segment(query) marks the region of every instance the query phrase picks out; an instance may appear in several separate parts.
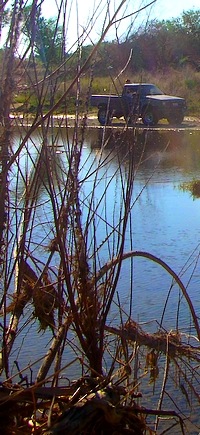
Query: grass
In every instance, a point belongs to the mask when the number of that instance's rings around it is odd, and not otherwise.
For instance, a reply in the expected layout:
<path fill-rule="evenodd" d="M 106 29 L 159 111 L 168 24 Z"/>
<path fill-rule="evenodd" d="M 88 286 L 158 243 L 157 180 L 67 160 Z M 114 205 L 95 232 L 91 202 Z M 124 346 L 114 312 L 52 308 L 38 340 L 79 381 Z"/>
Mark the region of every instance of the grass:
<path fill-rule="evenodd" d="M 195 198 L 200 198 L 200 180 L 193 180 L 193 181 L 181 184 L 180 187 L 181 190 L 185 191 L 189 191 L 195 200 Z"/>
<path fill-rule="evenodd" d="M 153 74 L 143 71 L 139 74 L 135 75 L 130 74 L 128 76 L 131 82 L 147 82 L 154 83 L 167 94 L 184 97 L 186 99 L 188 111 L 186 112 L 191 116 L 200 116 L 200 102 L 199 98 L 200 90 L 200 72 L 195 72 L 190 65 L 179 70 L 169 69 L 163 72 L 157 71 Z M 92 82 L 91 93 L 96 94 L 112 94 L 121 93 L 124 84 L 127 78 L 127 74 L 124 74 L 117 79 L 111 76 L 101 77 L 94 76 Z M 20 93 L 15 96 L 13 109 L 15 112 L 36 113 L 39 102 L 36 95 L 29 94 L 27 89 L 25 93 L 21 89 Z M 67 97 L 59 107 L 55 113 L 63 113 L 67 110 L 68 114 L 75 114 L 76 94 L 76 89 L 72 87 Z M 84 113 L 86 105 L 88 104 L 88 89 L 90 77 L 85 75 L 80 80 L 80 90 L 79 109 Z M 70 82 L 64 81 L 66 82 L 60 82 L 54 97 L 55 102 L 59 99 Z M 43 109 L 45 113 L 51 108 L 51 96 L 48 90 L 43 105 Z M 90 108 L 91 112 L 96 110 Z"/>

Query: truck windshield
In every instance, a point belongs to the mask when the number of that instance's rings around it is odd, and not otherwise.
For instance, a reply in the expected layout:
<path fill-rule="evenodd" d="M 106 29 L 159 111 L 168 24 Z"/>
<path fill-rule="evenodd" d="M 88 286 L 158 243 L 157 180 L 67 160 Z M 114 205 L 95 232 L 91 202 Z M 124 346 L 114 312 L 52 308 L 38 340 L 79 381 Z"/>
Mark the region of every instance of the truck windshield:
<path fill-rule="evenodd" d="M 153 85 L 142 85 L 140 90 L 142 94 L 149 95 L 162 95 L 165 93 L 161 91 L 157 86 Z"/>
<path fill-rule="evenodd" d="M 124 87 L 123 94 L 126 95 L 130 95 L 139 94 L 143 96 L 152 95 L 162 95 L 165 93 L 159 89 L 156 85 L 152 84 L 145 83 L 143 84 L 135 84 L 125 85 Z"/>

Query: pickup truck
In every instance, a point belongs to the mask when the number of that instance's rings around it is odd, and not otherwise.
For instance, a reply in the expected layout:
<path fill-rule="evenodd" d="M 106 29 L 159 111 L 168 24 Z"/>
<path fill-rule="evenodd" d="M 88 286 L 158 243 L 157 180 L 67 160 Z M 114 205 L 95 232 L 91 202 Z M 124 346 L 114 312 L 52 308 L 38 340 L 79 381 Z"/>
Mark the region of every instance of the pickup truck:
<path fill-rule="evenodd" d="M 153 84 L 145 83 L 132 83 L 128 84 L 124 84 L 122 95 L 91 95 L 90 100 L 90 105 L 98 108 L 98 120 L 101 125 L 111 125 L 113 117 L 119 118 L 124 117 L 128 125 L 134 124 L 138 118 L 142 118 L 144 125 L 148 126 L 152 126 L 157 124 L 159 120 L 164 118 L 168 120 L 169 123 L 174 125 L 182 123 L 186 110 L 186 103 L 184 98 L 167 95 L 162 92 L 158 87 Z"/>

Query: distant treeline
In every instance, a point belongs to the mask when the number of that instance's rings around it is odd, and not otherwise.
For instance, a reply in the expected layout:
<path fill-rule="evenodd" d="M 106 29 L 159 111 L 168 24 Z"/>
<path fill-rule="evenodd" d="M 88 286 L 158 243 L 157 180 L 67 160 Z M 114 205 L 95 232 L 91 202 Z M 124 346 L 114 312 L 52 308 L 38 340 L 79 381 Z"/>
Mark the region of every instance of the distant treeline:
<path fill-rule="evenodd" d="M 117 71 L 124 67 L 129 59 L 128 66 L 128 71 L 133 74 L 143 70 L 151 72 L 155 70 L 162 70 L 170 67 L 175 68 L 180 68 L 188 64 L 192 65 L 196 71 L 200 71 L 200 9 L 195 11 L 191 10 L 184 12 L 180 18 L 163 21 L 154 20 L 149 22 L 135 31 L 124 40 L 120 42 L 106 42 L 102 43 L 97 55 L 94 68 L 95 74 L 101 76 L 108 75 L 108 70 L 112 71 Z M 83 47 L 82 56 L 82 62 L 86 59 L 92 48 L 89 44 L 88 46 Z"/>
<path fill-rule="evenodd" d="M 109 71 L 112 76 L 126 66 L 126 70 L 133 74 L 137 73 L 143 70 L 150 72 L 157 70 L 164 70 L 169 67 L 175 69 L 180 68 L 188 64 L 192 65 L 196 71 L 200 71 L 200 9 L 185 12 L 178 18 L 160 21 L 156 19 L 147 22 L 131 32 L 127 32 L 127 36 L 122 40 L 115 40 L 111 42 L 104 41 L 99 47 L 93 62 L 95 76 L 108 76 Z M 67 60 L 67 75 L 69 80 L 77 70 L 77 65 L 83 64 L 94 47 L 93 45 L 85 45 L 81 46 L 81 56 L 80 53 L 80 45 L 75 52 L 68 51 L 64 37 L 64 28 L 58 23 L 56 18 L 47 19 L 43 17 L 40 8 L 39 8 L 35 17 L 35 25 L 34 29 L 31 21 L 30 12 L 30 5 L 23 8 L 21 31 L 28 48 L 28 44 L 32 45 L 32 51 L 35 57 L 37 67 L 41 68 L 45 68 L 50 72 Z M 2 55 L 4 50 L 0 50 L 0 55 Z M 6 16 L 4 17 L 9 17 L 9 9 Z M 4 26 L 9 19 L 5 20 Z"/>

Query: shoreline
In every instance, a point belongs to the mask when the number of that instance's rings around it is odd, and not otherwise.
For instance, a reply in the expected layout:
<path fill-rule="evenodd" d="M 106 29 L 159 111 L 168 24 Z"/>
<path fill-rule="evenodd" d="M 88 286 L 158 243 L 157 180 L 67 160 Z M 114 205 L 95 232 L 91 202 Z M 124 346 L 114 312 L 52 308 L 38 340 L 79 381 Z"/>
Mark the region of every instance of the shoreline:
<path fill-rule="evenodd" d="M 156 126 L 148 127 L 143 124 L 139 118 L 134 126 L 127 126 L 123 119 L 114 119 L 111 125 L 106 127 L 110 129 L 113 128 L 133 128 L 157 130 L 159 129 L 164 130 L 186 130 L 188 129 L 200 131 L 200 119 L 196 116 L 185 116 L 182 124 L 178 125 L 171 125 L 166 121 L 160 121 Z M 75 115 L 67 115 L 62 114 L 58 115 L 54 115 L 52 119 L 53 119 L 54 125 L 52 125 L 56 128 L 75 128 Z M 27 115 L 20 114 L 18 115 L 11 115 L 10 117 L 13 122 L 13 127 L 28 127 L 33 125 L 34 117 Z M 84 116 L 79 116 L 79 122 L 78 127 L 84 125 L 88 128 L 106 128 L 99 124 L 97 116 L 90 113 L 85 119 Z"/>

